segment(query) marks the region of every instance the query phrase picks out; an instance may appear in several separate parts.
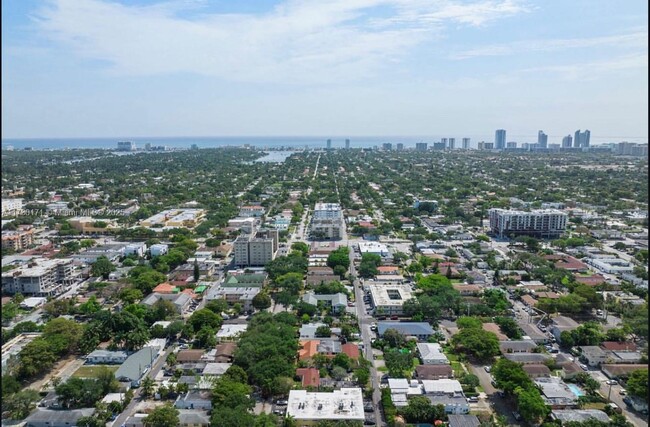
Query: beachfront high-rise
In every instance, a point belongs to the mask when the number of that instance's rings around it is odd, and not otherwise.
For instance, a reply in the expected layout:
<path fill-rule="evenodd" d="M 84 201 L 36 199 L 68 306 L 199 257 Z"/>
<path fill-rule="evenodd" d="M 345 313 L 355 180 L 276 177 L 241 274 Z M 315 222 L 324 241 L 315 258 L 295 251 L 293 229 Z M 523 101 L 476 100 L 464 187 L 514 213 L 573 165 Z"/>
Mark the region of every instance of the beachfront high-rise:
<path fill-rule="evenodd" d="M 326 146 L 327 150 L 331 150 L 332 146 L 332 144 L 331 139 L 327 139 L 327 141 Z"/>
<path fill-rule="evenodd" d="M 506 146 L 506 130 L 504 129 L 497 129 L 495 133 L 495 137 L 494 148 L 496 149 L 503 150 Z"/>
<path fill-rule="evenodd" d="M 470 138 L 462 138 L 462 148 L 465 149 L 469 149 L 470 147 Z"/>
<path fill-rule="evenodd" d="M 450 150 L 454 150 L 455 148 L 455 138 L 449 138 L 449 143 L 448 147 Z"/>
<path fill-rule="evenodd" d="M 346 149 L 350 149 L 350 139 L 346 139 L 345 142 L 345 147 Z"/>
<path fill-rule="evenodd" d="M 562 140 L 562 148 L 571 148 L 572 146 L 573 139 L 571 135 L 566 135 Z"/>

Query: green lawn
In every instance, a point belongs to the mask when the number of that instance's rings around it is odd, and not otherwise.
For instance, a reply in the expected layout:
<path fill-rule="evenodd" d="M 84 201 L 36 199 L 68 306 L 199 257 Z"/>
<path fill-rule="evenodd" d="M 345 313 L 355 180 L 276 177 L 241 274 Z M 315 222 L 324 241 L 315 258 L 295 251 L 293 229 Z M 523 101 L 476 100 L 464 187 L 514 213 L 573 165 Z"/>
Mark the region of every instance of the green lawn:
<path fill-rule="evenodd" d="M 115 373 L 120 366 L 110 365 L 94 365 L 90 366 L 84 365 L 74 372 L 73 377 L 88 378 L 96 378 L 98 371 L 102 368 L 106 368 Z"/>

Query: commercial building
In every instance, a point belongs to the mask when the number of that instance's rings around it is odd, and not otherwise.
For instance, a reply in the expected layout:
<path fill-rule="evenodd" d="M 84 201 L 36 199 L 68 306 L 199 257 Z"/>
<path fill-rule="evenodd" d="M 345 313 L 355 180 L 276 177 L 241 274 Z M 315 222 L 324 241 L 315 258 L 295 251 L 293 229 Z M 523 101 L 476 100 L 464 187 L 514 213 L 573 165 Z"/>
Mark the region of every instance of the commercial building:
<path fill-rule="evenodd" d="M 315 239 L 326 239 L 339 240 L 342 236 L 342 231 L 345 227 L 342 210 L 340 204 L 334 203 L 316 203 L 314 209 L 311 221 L 310 230 L 311 237 Z"/>
<path fill-rule="evenodd" d="M 53 259 L 35 258 L 28 263 L 6 272 L 2 273 L 2 289 L 4 293 L 11 294 L 20 293 L 24 295 L 46 297 L 51 296 L 55 296 L 63 292 L 65 286 L 70 284 L 74 281 L 73 272 L 72 259 L 67 258 L 57 259 Z"/>
<path fill-rule="evenodd" d="M 573 137 L 570 135 L 566 135 L 568 136 L 563 137 L 562 142 L 562 148 L 570 148 L 572 147 Z"/>
<path fill-rule="evenodd" d="M 366 285 L 370 293 L 375 315 L 401 315 L 403 312 L 402 307 L 405 302 L 413 297 L 411 285 L 405 284 L 383 284 L 371 283 Z"/>
<path fill-rule="evenodd" d="M 498 129 L 495 133 L 495 137 L 494 148 L 501 150 L 503 150 L 506 146 L 506 130 L 502 129 Z M 489 147 L 485 147 L 486 150 Z"/>
<path fill-rule="evenodd" d="M 350 139 L 345 139 L 345 149 L 350 149 Z"/>
<path fill-rule="evenodd" d="M 382 149 L 386 151 L 391 151 L 392 149 L 392 143 L 383 143 L 382 145 Z"/>
<path fill-rule="evenodd" d="M 421 143 L 416 143 L 415 147 L 416 151 L 427 151 L 427 143 L 419 142 Z"/>
<path fill-rule="evenodd" d="M 263 266 L 274 259 L 278 250 L 279 244 L 279 231 L 272 229 L 263 229 L 250 234 L 241 234 L 234 242 L 234 264 L 238 267 Z"/>
<path fill-rule="evenodd" d="M 144 227 L 162 228 L 166 227 L 170 228 L 183 227 L 192 228 L 199 224 L 205 218 L 205 210 L 201 209 L 169 209 L 153 215 L 149 218 L 142 221 L 140 225 Z"/>
<path fill-rule="evenodd" d="M 535 236 L 545 238 L 557 237 L 563 233 L 566 228 L 568 218 L 567 214 L 558 210 L 535 210 L 528 212 L 524 211 L 497 209 L 488 210 L 491 232 L 501 238 L 513 235 L 524 235 Z"/>
<path fill-rule="evenodd" d="M 360 388 L 342 388 L 339 390 L 335 390 L 331 392 L 309 392 L 305 390 L 291 390 L 289 393 L 287 411 L 286 415 L 293 418 L 298 426 L 313 426 L 324 420 L 337 421 L 364 421 L 365 419 L 362 392 Z"/>
<path fill-rule="evenodd" d="M 134 151 L 136 150 L 136 146 L 134 142 L 130 141 L 121 141 L 117 142 L 117 151 Z"/>
<path fill-rule="evenodd" d="M 403 151 L 404 149 L 404 144 L 402 143 L 397 143 L 396 146 L 396 150 L 399 151 Z"/>
<path fill-rule="evenodd" d="M 465 149 L 470 149 L 470 138 L 462 138 L 462 148 Z"/>
<path fill-rule="evenodd" d="M 87 364 L 122 364 L 128 358 L 128 354 L 124 351 L 95 350 L 89 354 L 85 358 Z"/>
<path fill-rule="evenodd" d="M 648 157 L 648 144 L 641 144 L 626 142 L 621 142 L 617 144 L 615 152 L 619 155 L 639 156 L 643 156 Z"/>
<path fill-rule="evenodd" d="M 84 234 L 91 234 L 108 235 L 115 231 L 115 229 L 119 228 L 117 224 L 114 220 L 96 219 L 86 216 L 77 216 L 69 219 L 68 222 L 72 228 Z"/>
<path fill-rule="evenodd" d="M 369 241 L 369 242 L 362 241 L 358 243 L 358 247 L 361 254 L 373 254 L 378 255 L 382 257 L 389 257 L 390 253 L 386 245 L 381 243 Z"/>
<path fill-rule="evenodd" d="M 9 248 L 15 251 L 19 251 L 27 248 L 33 244 L 33 237 L 34 229 L 31 227 L 15 230 L 3 230 L 1 235 L 2 237 L 2 249 Z"/>

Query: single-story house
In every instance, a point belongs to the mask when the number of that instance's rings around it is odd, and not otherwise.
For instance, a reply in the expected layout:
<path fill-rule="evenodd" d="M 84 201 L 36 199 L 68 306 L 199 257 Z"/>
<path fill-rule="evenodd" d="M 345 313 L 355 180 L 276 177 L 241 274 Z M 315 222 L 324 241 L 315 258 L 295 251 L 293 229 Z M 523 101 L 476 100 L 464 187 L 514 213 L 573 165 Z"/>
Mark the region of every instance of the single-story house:
<path fill-rule="evenodd" d="M 190 390 L 185 394 L 177 398 L 174 405 L 177 409 L 193 409 L 212 410 L 212 404 L 210 394 L 202 391 L 194 390 Z"/>
<path fill-rule="evenodd" d="M 79 418 L 90 416 L 94 413 L 95 409 L 93 408 L 87 408 L 72 410 L 55 410 L 38 408 L 33 412 L 24 420 L 24 427 L 67 427 L 74 426 Z"/>
<path fill-rule="evenodd" d="M 611 421 L 608 415 L 603 411 L 595 409 L 582 409 L 558 410 L 560 409 L 551 411 L 551 417 L 563 423 L 572 422 L 584 423 L 590 420 L 595 420 L 609 424 Z"/>
<path fill-rule="evenodd" d="M 447 378 L 453 378 L 453 370 L 450 364 L 444 365 L 420 365 L 415 368 L 415 373 L 414 377 L 421 380 L 433 380 Z"/>
<path fill-rule="evenodd" d="M 221 362 L 228 363 L 232 362 L 234 357 L 234 353 L 237 348 L 237 344 L 233 342 L 225 342 L 227 343 L 218 344 L 216 347 L 215 358 L 215 362 Z"/>
<path fill-rule="evenodd" d="M 474 415 L 464 414 L 449 414 L 448 417 L 448 427 L 478 427 L 480 424 L 478 417 Z"/>
<path fill-rule="evenodd" d="M 139 387 L 141 377 L 147 372 L 158 356 L 159 352 L 159 348 L 149 347 L 144 347 L 128 357 L 115 373 L 115 377 L 118 381 L 130 383 L 132 387 Z"/>
<path fill-rule="evenodd" d="M 310 368 L 300 368 L 296 370 L 296 376 L 300 377 L 303 387 L 320 387 L 320 376 L 318 368 L 308 367 Z"/>
<path fill-rule="evenodd" d="M 441 345 L 437 343 L 418 343 L 417 346 L 418 351 L 422 364 L 427 365 L 445 364 L 449 364 L 449 361 L 447 357 L 442 351 Z"/>
<path fill-rule="evenodd" d="M 206 352 L 205 350 L 201 349 L 186 349 L 184 350 L 180 350 L 176 355 L 176 359 L 178 363 L 188 363 L 197 362 L 201 361 Z"/>
<path fill-rule="evenodd" d="M 210 418 L 206 412 L 199 411 L 193 410 L 179 410 L 179 427 L 210 427 Z"/>
<path fill-rule="evenodd" d="M 128 354 L 124 351 L 95 350 L 86 356 L 86 363 L 91 364 L 120 364 L 126 361 Z"/>
<path fill-rule="evenodd" d="M 542 353 L 509 353 L 504 355 L 505 358 L 515 362 L 526 364 L 542 364 L 552 356 Z"/>
<path fill-rule="evenodd" d="M 547 365 L 541 364 L 525 364 L 522 368 L 530 378 L 549 377 L 551 376 L 551 372 Z"/>
<path fill-rule="evenodd" d="M 535 342 L 531 340 L 514 340 L 512 341 L 500 341 L 499 345 L 500 349 L 503 354 L 512 353 L 529 353 L 533 351 L 537 346 Z"/>
<path fill-rule="evenodd" d="M 391 322 L 383 321 L 377 323 L 378 335 L 382 338 L 386 330 L 390 329 L 394 329 L 406 336 L 415 336 L 420 341 L 427 341 L 435 332 L 429 323 L 423 322 Z"/>

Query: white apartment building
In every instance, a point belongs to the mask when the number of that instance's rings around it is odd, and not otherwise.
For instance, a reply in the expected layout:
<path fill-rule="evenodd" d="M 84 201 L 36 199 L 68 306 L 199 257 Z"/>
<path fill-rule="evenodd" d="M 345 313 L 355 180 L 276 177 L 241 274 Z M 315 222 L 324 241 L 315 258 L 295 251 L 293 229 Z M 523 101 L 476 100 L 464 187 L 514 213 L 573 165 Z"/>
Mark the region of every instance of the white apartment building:
<path fill-rule="evenodd" d="M 291 390 L 289 394 L 287 410 L 287 417 L 291 416 L 299 427 L 306 426 L 313 426 L 324 420 L 339 421 L 359 421 L 363 422 L 365 420 L 363 399 L 361 389 L 357 388 L 343 388 L 329 392 L 309 392 L 305 390 Z"/>
<path fill-rule="evenodd" d="M 274 259 L 279 247 L 279 230 L 260 230 L 253 234 L 241 234 L 234 242 L 233 249 L 235 266 L 241 267 L 258 266 L 263 266 Z"/>
<path fill-rule="evenodd" d="M 14 198 L 10 199 L 1 199 L 1 209 L 2 215 L 8 214 L 9 215 L 14 215 L 18 213 L 22 209 L 23 205 L 23 199 L 19 198 Z"/>
<path fill-rule="evenodd" d="M 546 209 L 548 210 L 534 210 L 529 212 L 525 211 L 497 209 L 488 210 L 491 232 L 501 238 L 513 235 L 527 235 L 547 238 L 552 237 L 556 237 L 562 234 L 566 228 L 568 218 L 567 214 L 558 210 Z"/>
<path fill-rule="evenodd" d="M 168 251 L 168 245 L 166 244 L 155 244 L 150 246 L 149 250 L 152 257 L 166 254 Z"/>
<path fill-rule="evenodd" d="M 319 238 L 337 240 L 342 238 L 342 231 L 345 226 L 343 219 L 343 214 L 340 204 L 334 203 L 316 203 L 311 221 L 310 231 L 313 238 Z"/>
<path fill-rule="evenodd" d="M 405 284 L 387 284 L 369 283 L 367 281 L 365 285 L 370 293 L 375 314 L 394 315 L 400 315 L 403 313 L 402 309 L 403 303 L 413 297 L 411 285 Z"/>
<path fill-rule="evenodd" d="M 2 286 L 3 292 L 10 294 L 20 293 L 24 295 L 37 296 L 42 297 L 55 296 L 63 292 L 65 285 L 70 284 L 73 279 L 73 272 L 72 259 L 67 258 L 57 259 L 51 259 L 39 258 L 31 261 L 27 264 L 3 273 L 2 274 Z"/>

